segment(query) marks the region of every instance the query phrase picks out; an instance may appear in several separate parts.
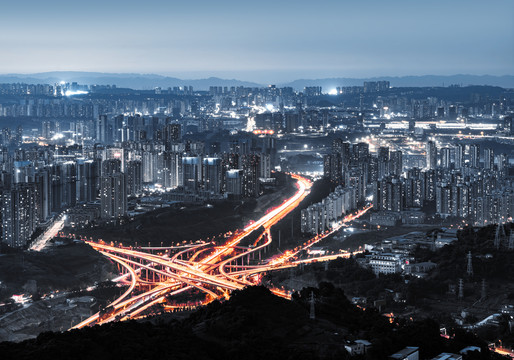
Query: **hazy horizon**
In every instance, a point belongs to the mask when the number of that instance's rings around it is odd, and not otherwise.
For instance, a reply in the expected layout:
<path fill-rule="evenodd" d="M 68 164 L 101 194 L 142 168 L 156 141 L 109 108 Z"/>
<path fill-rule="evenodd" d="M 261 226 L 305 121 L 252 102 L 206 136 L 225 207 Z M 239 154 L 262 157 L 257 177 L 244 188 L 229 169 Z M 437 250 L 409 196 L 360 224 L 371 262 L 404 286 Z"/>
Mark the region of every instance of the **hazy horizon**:
<path fill-rule="evenodd" d="M 102 2 L 95 0 L 86 3 L 52 0 L 45 2 L 30 0 L 24 2 L 4 4 L 0 16 L 0 30 L 4 35 L 1 39 L 0 73 L 34 73 L 52 71 L 79 71 L 156 74 L 180 77 L 200 77 L 211 76 L 237 78 L 261 83 L 289 81 L 302 78 L 402 76 L 470 74 L 504 75 L 513 73 L 514 55 L 514 24 L 510 16 L 514 11 L 514 2 L 507 0 L 494 0 L 489 2 L 456 0 L 451 2 L 437 0 L 427 3 L 400 0 L 393 3 L 374 0 L 352 3 L 330 0 L 321 1 L 315 4 L 306 0 L 277 2 L 264 0 L 256 4 L 230 0 L 216 3 L 200 0 L 183 3 L 174 3 L 161 0 L 151 0 L 143 4 L 134 0 Z"/>
<path fill-rule="evenodd" d="M 273 72 L 259 73 L 253 76 L 254 72 L 228 73 L 230 72 L 206 72 L 202 71 L 194 72 L 182 72 L 178 73 L 174 72 L 164 73 L 122 72 L 88 71 L 76 70 L 53 70 L 53 71 L 5 73 L 0 73 L 0 76 L 14 76 L 18 75 L 22 76 L 41 75 L 56 73 L 99 74 L 125 76 L 123 75 L 159 76 L 176 78 L 184 81 L 191 80 L 203 80 L 211 78 L 217 78 L 225 80 L 232 80 L 244 82 L 251 82 L 263 85 L 272 84 L 285 84 L 296 81 L 302 80 L 309 81 L 342 78 L 359 80 L 360 79 L 400 78 L 413 77 L 455 77 L 453 76 L 501 77 L 514 76 L 514 74 L 503 74 L 499 75 L 485 74 L 472 74 L 468 73 L 456 74 L 417 74 L 395 75 L 374 75 L 358 77 L 341 75 L 322 74 L 318 75 L 314 74 L 297 77 L 289 76 L 286 74 L 282 76 L 270 76 L 270 74 L 277 75 Z M 73 81 L 73 79 L 62 79 L 66 81 Z"/>

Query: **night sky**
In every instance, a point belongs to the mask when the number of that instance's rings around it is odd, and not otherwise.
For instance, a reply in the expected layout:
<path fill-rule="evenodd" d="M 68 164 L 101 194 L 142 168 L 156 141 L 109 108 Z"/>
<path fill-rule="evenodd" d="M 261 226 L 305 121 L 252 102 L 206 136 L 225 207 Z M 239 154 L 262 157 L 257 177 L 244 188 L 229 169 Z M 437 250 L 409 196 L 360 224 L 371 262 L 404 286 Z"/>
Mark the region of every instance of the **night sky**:
<path fill-rule="evenodd" d="M 179 1 L 162 0 L 132 1 L 87 0 L 83 1 L 30 0 L 26 1 L 4 1 L 0 6 L 0 73 L 27 73 L 63 70 L 154 73 L 189 78 L 216 76 L 261 82 L 270 81 L 286 81 L 299 78 L 391 76 L 414 75 L 486 74 L 495 75 L 514 74 L 514 0 L 437 0 L 431 1 L 397 0 L 269 1 L 205 1 L 201 0 Z"/>

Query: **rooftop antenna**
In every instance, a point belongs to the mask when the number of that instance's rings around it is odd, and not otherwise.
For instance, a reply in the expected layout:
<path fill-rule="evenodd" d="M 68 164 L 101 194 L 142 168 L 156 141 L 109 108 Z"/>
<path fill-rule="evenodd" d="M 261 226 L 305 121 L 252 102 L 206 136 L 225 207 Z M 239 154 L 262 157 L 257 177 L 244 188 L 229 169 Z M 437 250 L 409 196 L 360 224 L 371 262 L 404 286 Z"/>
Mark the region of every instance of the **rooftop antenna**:
<path fill-rule="evenodd" d="M 505 238 L 506 236 L 505 230 L 503 224 L 499 218 L 498 224 L 496 230 L 494 242 L 494 246 L 497 250 L 498 249 L 500 248 L 502 238 Z"/>
<path fill-rule="evenodd" d="M 311 320 L 315 320 L 315 301 L 314 294 L 311 290 L 310 303 L 310 318 Z"/>
<path fill-rule="evenodd" d="M 467 274 L 469 277 L 473 277 L 473 271 L 472 260 L 472 256 L 471 251 L 469 251 L 467 257 Z"/>

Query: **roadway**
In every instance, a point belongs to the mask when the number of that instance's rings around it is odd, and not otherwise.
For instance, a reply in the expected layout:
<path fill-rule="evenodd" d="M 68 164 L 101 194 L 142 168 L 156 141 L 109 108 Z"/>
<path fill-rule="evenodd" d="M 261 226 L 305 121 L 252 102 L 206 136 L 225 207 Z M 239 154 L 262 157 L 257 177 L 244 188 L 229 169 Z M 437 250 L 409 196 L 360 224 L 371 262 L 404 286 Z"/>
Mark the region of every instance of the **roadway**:
<path fill-rule="evenodd" d="M 40 251 L 44 249 L 47 245 L 50 240 L 53 239 L 64 226 L 65 220 L 65 215 L 61 213 L 56 220 L 52 222 L 52 223 L 32 244 L 29 248 L 29 250 Z"/>
<path fill-rule="evenodd" d="M 118 263 L 125 273 L 116 279 L 124 282 L 130 278 L 130 286 L 120 297 L 110 304 L 102 314 L 98 313 L 74 326 L 73 329 L 96 324 L 100 324 L 116 320 L 124 320 L 137 317 L 155 305 L 165 302 L 167 298 L 193 290 L 204 294 L 204 298 L 197 304 L 204 305 L 216 299 L 227 299 L 231 291 L 242 289 L 259 281 L 256 275 L 270 271 L 287 268 L 314 261 L 327 261 L 343 256 L 350 256 L 346 253 L 336 254 L 315 258 L 298 260 L 299 253 L 334 233 L 347 223 L 362 215 L 370 209 L 369 205 L 347 216 L 331 231 L 316 236 L 301 245 L 287 251 L 282 255 L 266 259 L 257 265 L 247 265 L 244 260 L 259 253 L 259 258 L 273 240 L 270 229 L 299 205 L 309 193 L 312 183 L 304 177 L 294 174 L 290 176 L 296 180 L 297 190 L 295 194 L 257 220 L 231 235 L 223 245 L 216 246 L 212 243 L 201 243 L 172 247 L 140 247 L 136 248 L 110 245 L 101 242 L 85 241 L 93 248 Z M 262 227 L 263 231 L 251 246 L 239 246 L 241 242 L 252 233 Z M 272 288 L 273 293 L 289 299 L 291 294 L 284 290 Z M 166 255 L 156 255 L 151 251 L 165 251 Z M 175 307 L 190 307 L 191 303 L 183 303 Z"/>

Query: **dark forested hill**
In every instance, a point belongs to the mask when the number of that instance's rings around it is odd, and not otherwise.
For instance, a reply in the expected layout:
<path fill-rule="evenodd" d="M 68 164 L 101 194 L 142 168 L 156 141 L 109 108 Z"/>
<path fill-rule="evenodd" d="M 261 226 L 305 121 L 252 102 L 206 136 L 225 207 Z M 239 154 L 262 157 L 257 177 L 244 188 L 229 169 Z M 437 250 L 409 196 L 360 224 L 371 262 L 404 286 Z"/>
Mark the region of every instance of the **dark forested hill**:
<path fill-rule="evenodd" d="M 485 344 L 470 334 L 457 330 L 452 340 L 440 338 L 438 324 L 431 320 L 412 322 L 392 323 L 373 309 L 361 310 L 350 304 L 341 290 L 327 283 L 321 283 L 319 288 L 308 288 L 295 295 L 292 301 L 276 297 L 263 287 L 252 287 L 234 293 L 230 300 L 222 303 L 215 302 L 197 311 L 184 321 L 166 320 L 159 316 L 148 321 L 115 323 L 61 333 L 42 333 L 35 339 L 17 343 L 0 343 L 1 360 L 12 359 L 212 359 L 343 359 L 350 357 L 344 349 L 345 340 L 361 338 L 370 340 L 374 345 L 367 355 L 367 359 L 381 359 L 407 345 L 420 347 L 421 358 L 430 357 L 445 351 L 455 351 L 467 345 L 477 345 L 482 347 L 481 359 L 489 359 L 491 355 L 486 349 Z M 316 296 L 316 320 L 309 319 L 311 293 Z"/>

